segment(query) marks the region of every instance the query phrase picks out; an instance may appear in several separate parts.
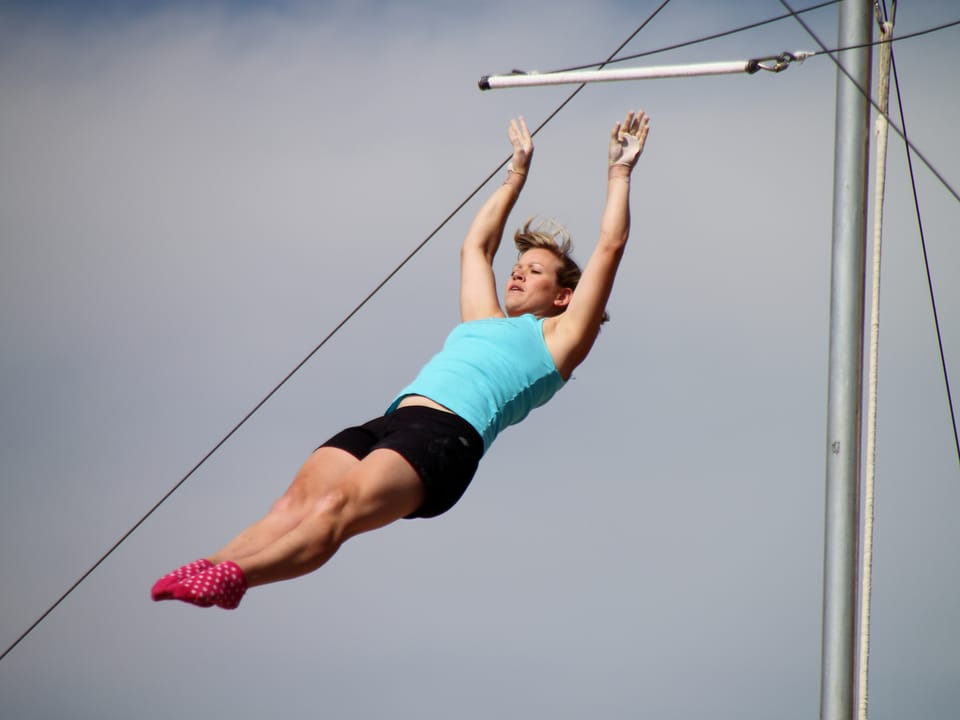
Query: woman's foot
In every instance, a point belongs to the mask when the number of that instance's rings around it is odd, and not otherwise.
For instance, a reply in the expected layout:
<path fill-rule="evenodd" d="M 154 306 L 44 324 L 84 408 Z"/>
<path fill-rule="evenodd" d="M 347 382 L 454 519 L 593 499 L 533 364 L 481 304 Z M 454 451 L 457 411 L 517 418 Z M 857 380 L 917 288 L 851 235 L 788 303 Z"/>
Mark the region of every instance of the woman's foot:
<path fill-rule="evenodd" d="M 202 607 L 216 606 L 226 609 L 235 609 L 239 604 L 248 587 L 246 578 L 241 568 L 231 560 L 218 564 L 192 576 L 179 581 L 169 588 L 169 595 L 163 599 L 176 599 Z"/>
<path fill-rule="evenodd" d="M 201 558 L 179 568 L 169 573 L 158 580 L 154 585 L 151 591 L 152 598 L 156 601 L 172 598 L 171 589 L 181 581 L 197 575 L 214 566 L 210 561 L 205 558 Z"/>

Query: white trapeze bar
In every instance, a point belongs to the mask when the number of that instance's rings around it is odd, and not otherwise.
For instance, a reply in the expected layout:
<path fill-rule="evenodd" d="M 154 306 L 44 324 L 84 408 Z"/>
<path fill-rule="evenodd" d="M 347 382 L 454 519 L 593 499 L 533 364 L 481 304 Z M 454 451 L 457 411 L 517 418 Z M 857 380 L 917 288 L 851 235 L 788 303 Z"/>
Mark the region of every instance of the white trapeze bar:
<path fill-rule="evenodd" d="M 779 72 L 786 68 L 793 61 L 802 61 L 814 53 L 808 52 L 782 53 L 774 57 L 748 60 L 679 65 L 671 65 L 642 68 L 582 70 L 545 73 L 516 71 L 512 74 L 484 76 L 477 82 L 481 90 L 561 84 L 683 77 L 744 73 L 753 74 L 760 70 Z M 765 60 L 775 60 L 775 64 L 765 64 Z"/>

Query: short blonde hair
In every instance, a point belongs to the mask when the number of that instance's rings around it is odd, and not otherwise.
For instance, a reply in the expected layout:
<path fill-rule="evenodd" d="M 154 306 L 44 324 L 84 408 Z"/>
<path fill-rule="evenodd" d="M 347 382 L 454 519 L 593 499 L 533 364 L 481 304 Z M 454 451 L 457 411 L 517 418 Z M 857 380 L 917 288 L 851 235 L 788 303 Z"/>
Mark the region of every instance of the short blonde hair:
<path fill-rule="evenodd" d="M 551 219 L 539 221 L 534 225 L 536 216 L 532 216 L 515 232 L 514 243 L 520 255 L 532 249 L 543 249 L 549 251 L 562 263 L 557 272 L 557 280 L 560 287 L 575 290 L 582 275 L 582 270 L 572 257 L 573 244 L 569 233 L 564 226 Z M 609 314 L 603 312 L 602 322 L 609 321 Z"/>

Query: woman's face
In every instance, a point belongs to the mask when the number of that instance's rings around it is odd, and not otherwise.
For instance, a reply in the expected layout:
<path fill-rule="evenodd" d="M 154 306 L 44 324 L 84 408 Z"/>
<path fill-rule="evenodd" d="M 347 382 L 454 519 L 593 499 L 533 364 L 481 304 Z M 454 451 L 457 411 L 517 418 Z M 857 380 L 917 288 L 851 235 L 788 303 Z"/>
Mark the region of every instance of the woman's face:
<path fill-rule="evenodd" d="M 571 291 L 559 286 L 557 278 L 558 271 L 562 266 L 561 260 L 548 250 L 539 248 L 534 248 L 522 254 L 512 269 L 505 288 L 504 306 L 507 316 L 515 316 L 531 313 L 538 317 L 553 316 L 562 311 L 567 305 Z"/>

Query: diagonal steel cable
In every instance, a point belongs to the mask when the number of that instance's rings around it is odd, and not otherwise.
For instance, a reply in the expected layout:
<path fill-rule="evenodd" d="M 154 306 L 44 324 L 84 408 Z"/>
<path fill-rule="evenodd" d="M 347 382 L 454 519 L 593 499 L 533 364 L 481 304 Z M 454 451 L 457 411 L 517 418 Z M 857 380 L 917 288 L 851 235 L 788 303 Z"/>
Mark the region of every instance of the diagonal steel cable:
<path fill-rule="evenodd" d="M 258 411 L 343 327 L 457 214 L 469 203 L 510 160 L 509 155 L 482 180 L 480 184 L 459 204 L 381 281 L 290 371 L 259 401 L 174 485 L 94 563 L 45 611 L 0 654 L 0 662 L 5 658 L 140 527 Z M 604 64 L 609 62 L 669 4 L 670 0 L 664 0 L 613 52 Z M 536 136 L 586 85 L 581 84 L 565 98 L 531 134 Z"/>

